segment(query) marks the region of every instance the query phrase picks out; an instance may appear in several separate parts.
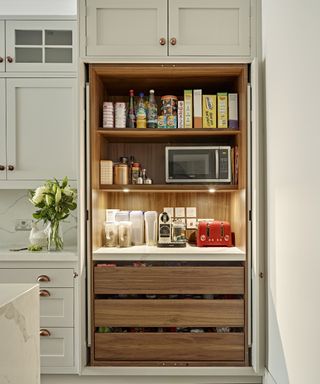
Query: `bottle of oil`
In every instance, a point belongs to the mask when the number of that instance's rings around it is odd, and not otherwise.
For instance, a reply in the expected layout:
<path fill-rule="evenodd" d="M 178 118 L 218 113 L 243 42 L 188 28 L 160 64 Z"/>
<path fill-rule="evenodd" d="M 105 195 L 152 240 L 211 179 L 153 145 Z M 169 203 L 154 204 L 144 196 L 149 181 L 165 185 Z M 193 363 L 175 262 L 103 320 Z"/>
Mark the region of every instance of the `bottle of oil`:
<path fill-rule="evenodd" d="M 147 118 L 145 101 L 143 92 L 142 91 L 139 95 L 139 99 L 137 107 L 136 120 L 137 128 L 146 128 L 147 126 Z"/>
<path fill-rule="evenodd" d="M 134 102 L 134 90 L 131 89 L 129 92 L 129 103 L 127 119 L 127 128 L 135 128 L 136 126 L 136 118 Z"/>
<path fill-rule="evenodd" d="M 157 128 L 157 106 L 153 89 L 152 89 L 148 92 L 150 92 L 149 96 L 147 112 L 147 128 Z"/>

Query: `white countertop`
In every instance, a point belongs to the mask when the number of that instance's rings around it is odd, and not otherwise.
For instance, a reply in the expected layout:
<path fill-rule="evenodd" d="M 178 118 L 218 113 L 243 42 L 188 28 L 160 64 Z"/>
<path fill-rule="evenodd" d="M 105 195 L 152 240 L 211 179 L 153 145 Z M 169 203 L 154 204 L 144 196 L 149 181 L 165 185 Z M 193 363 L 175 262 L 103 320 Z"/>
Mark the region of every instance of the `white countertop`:
<path fill-rule="evenodd" d="M 10 249 L 16 249 L 21 247 L 17 246 L 9 246 L 5 247 L 0 247 L 0 262 L 3 261 L 55 261 L 75 262 L 79 260 L 77 249 L 74 247 L 65 247 L 62 251 L 58 252 L 48 251 L 44 248 L 42 251 L 38 251 L 34 252 L 26 250 L 20 251 L 10 251 Z"/>
<path fill-rule="evenodd" d="M 187 244 L 186 248 L 165 248 L 145 245 L 122 248 L 109 247 L 102 247 L 93 252 L 93 260 L 101 261 L 102 260 L 166 260 L 205 261 L 244 261 L 246 257 L 245 252 L 236 247 L 198 247 Z"/>

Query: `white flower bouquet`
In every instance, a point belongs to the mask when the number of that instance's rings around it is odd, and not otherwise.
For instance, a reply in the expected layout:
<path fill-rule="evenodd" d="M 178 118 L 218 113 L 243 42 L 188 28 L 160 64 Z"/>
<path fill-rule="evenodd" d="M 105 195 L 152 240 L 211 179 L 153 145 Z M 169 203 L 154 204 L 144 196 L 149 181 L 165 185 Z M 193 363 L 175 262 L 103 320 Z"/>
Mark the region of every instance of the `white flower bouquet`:
<path fill-rule="evenodd" d="M 68 184 L 68 179 L 66 176 L 61 183 L 56 179 L 46 181 L 44 185 L 39 187 L 35 190 L 30 191 L 30 201 L 37 209 L 33 216 L 38 221 L 42 220 L 47 225 L 48 239 L 48 249 L 62 250 L 63 246 L 63 240 L 61 234 L 60 222 L 68 217 L 71 211 L 76 209 L 77 205 L 77 195 L 76 190 L 71 188 Z"/>

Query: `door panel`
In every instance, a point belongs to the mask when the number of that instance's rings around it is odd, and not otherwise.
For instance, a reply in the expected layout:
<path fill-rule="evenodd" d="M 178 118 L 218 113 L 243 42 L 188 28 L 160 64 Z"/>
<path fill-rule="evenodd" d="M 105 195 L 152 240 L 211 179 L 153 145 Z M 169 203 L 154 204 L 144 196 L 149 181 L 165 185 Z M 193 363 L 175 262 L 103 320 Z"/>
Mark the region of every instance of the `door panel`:
<path fill-rule="evenodd" d="M 250 0 L 171 0 L 169 14 L 169 55 L 181 55 L 248 56 L 250 55 Z M 176 44 L 172 46 L 171 41 L 172 37 L 176 39 Z"/>
<path fill-rule="evenodd" d="M 0 180 L 5 180 L 6 178 L 6 117 L 5 88 L 6 82 L 5 84 L 5 79 L 0 79 Z"/>
<path fill-rule="evenodd" d="M 8 172 L 8 180 L 35 180 L 55 177 L 59 179 L 67 175 L 69 179 L 76 179 L 76 155 L 77 151 L 76 138 L 76 79 L 32 79 L 7 79 L 7 132 L 8 164 L 15 168 Z"/>
<path fill-rule="evenodd" d="M 0 72 L 4 72 L 5 70 L 5 56 L 6 58 L 5 49 L 5 25 L 4 21 L 0 20 Z"/>
<path fill-rule="evenodd" d="M 167 45 L 161 45 L 159 41 L 161 37 L 167 39 L 167 0 L 139 0 L 135 1 L 127 0 L 87 0 L 87 55 L 115 56 L 134 56 L 138 55 L 151 56 L 167 56 Z"/>

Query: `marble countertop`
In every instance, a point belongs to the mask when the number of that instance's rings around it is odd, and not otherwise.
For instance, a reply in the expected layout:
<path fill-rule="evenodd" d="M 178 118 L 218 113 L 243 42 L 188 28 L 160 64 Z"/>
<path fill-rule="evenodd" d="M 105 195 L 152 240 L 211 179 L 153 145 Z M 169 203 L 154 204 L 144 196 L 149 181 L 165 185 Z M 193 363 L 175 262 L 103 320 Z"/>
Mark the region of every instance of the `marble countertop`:
<path fill-rule="evenodd" d="M 12 284 L 0 284 L 0 308 L 15 300 L 19 297 L 23 295 L 27 292 L 37 287 L 37 284 L 14 284 L 10 283 Z"/>

